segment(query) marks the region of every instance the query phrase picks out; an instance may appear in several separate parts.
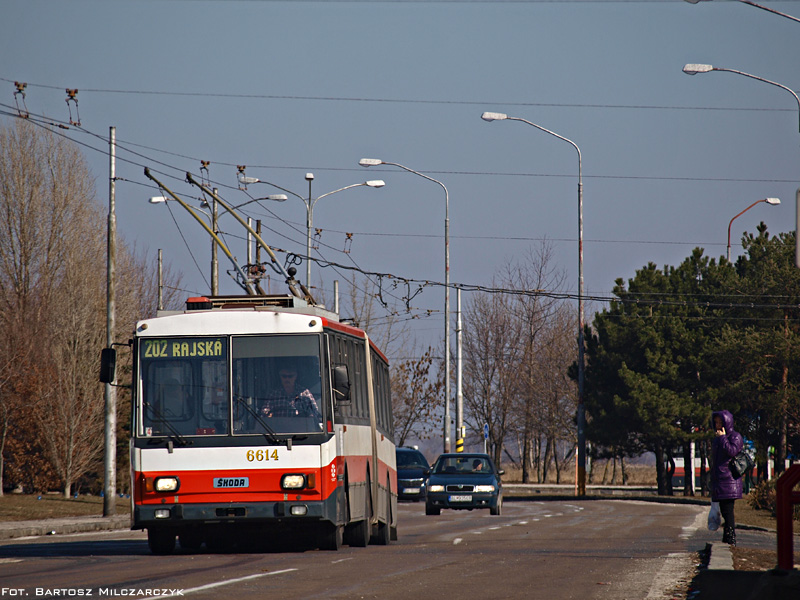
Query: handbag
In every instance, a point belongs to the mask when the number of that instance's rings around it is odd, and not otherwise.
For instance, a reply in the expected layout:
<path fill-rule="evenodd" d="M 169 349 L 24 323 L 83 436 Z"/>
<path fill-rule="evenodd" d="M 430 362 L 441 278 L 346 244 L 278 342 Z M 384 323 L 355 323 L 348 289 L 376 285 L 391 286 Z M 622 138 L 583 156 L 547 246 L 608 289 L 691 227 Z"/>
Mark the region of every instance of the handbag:
<path fill-rule="evenodd" d="M 716 531 L 719 529 L 721 522 L 721 515 L 719 506 L 719 502 L 712 501 L 710 507 L 707 526 L 710 531 Z"/>
<path fill-rule="evenodd" d="M 754 466 L 753 461 L 748 453 L 743 448 L 737 456 L 731 459 L 729 463 L 730 471 L 734 479 L 739 479 L 744 475 L 752 470 Z"/>

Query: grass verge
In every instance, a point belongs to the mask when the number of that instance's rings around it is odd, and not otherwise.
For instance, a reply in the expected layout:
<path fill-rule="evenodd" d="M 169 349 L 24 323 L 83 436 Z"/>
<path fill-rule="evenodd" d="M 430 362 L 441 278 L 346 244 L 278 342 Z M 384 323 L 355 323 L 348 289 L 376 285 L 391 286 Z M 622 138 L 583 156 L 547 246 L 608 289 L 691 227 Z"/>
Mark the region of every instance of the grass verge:
<path fill-rule="evenodd" d="M 34 520 L 80 516 L 101 516 L 103 512 L 103 498 L 97 496 L 81 495 L 76 498 L 66 498 L 60 494 L 44 494 L 40 495 L 16 494 L 4 494 L 0 499 L 0 521 L 13 521 Z M 125 514 L 130 513 L 130 498 L 116 498 L 116 506 L 117 514 Z"/>

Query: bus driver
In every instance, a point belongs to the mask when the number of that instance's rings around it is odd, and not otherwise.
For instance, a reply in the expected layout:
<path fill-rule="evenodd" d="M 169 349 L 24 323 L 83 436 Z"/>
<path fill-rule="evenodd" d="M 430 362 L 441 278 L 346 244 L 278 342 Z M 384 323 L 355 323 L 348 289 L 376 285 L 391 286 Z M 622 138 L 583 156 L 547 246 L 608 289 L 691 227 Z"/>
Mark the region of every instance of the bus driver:
<path fill-rule="evenodd" d="M 281 386 L 270 393 L 261 410 L 262 414 L 268 417 L 290 417 L 294 416 L 311 417 L 319 415 L 318 405 L 312 393 L 307 389 L 302 389 L 297 383 L 297 369 L 293 367 L 284 367 L 279 370 Z"/>

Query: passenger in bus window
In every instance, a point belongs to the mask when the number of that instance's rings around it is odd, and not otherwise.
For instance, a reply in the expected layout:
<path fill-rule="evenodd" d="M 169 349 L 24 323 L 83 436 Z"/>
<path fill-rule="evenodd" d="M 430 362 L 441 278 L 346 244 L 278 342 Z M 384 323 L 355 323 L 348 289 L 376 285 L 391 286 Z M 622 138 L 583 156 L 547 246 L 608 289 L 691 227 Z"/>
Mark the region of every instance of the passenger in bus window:
<path fill-rule="evenodd" d="M 319 416 L 319 410 L 316 400 L 310 391 L 297 384 L 297 369 L 288 365 L 279 370 L 281 386 L 270 393 L 261 410 L 262 414 L 268 417 L 290 417 L 294 416 L 309 417 Z"/>

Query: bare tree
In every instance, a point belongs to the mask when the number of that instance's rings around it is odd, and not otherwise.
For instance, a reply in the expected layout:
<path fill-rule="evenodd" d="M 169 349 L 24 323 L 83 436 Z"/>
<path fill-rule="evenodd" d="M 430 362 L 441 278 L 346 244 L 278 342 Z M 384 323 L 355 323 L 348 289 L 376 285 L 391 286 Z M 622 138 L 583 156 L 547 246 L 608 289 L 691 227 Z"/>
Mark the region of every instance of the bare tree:
<path fill-rule="evenodd" d="M 519 375 L 516 367 L 522 359 L 523 347 L 520 342 L 521 329 L 514 315 L 511 297 L 503 294 L 479 293 L 472 297 L 464 314 L 463 352 L 465 357 L 463 372 L 465 419 L 474 431 L 480 431 L 486 423 L 489 427 L 489 439 L 494 460 L 499 464 L 506 438 L 511 430 L 511 416 L 519 390 Z"/>
<path fill-rule="evenodd" d="M 499 274 L 496 286 L 508 290 L 502 293 L 475 295 L 466 312 L 464 341 L 465 363 L 465 409 L 472 426 L 477 429 L 487 422 L 495 460 L 499 460 L 507 440 L 516 439 L 521 457 L 524 482 L 545 480 L 549 464 L 554 464 L 558 475 L 575 444 L 568 426 L 574 414 L 574 386 L 566 375 L 573 355 L 567 349 L 573 341 L 574 319 L 570 317 L 568 306 L 558 295 L 564 284 L 564 272 L 553 267 L 551 245 L 546 241 L 517 260 L 508 262 L 508 266 Z"/>
<path fill-rule="evenodd" d="M 444 381 L 431 372 L 434 360 L 430 346 L 419 359 L 404 360 L 392 368 L 391 381 L 396 444 L 402 447 L 412 434 L 421 439 L 429 437 L 434 429 L 434 416 L 440 404 Z"/>
<path fill-rule="evenodd" d="M 104 401 L 97 379 L 99 352 L 105 341 L 104 327 L 97 327 L 105 318 L 104 269 L 104 240 L 102 236 L 88 237 L 102 222 L 98 215 L 87 215 L 87 222 L 77 224 L 82 231 L 83 244 L 66 246 L 62 255 L 63 267 L 60 280 L 61 293 L 58 309 L 53 311 L 50 356 L 54 378 L 53 384 L 39 400 L 41 438 L 45 441 L 49 456 L 62 481 L 64 495 L 68 497 L 77 478 L 97 465 L 103 447 Z"/>
<path fill-rule="evenodd" d="M 522 443 L 522 474 L 524 482 L 531 482 L 535 472 L 539 481 L 547 474 L 542 468 L 541 447 L 544 441 L 546 456 L 550 445 L 547 438 L 546 399 L 543 392 L 545 380 L 552 376 L 540 359 L 549 346 L 548 332 L 552 327 L 551 321 L 564 302 L 552 296 L 563 288 L 565 276 L 563 269 L 556 269 L 552 263 L 552 246 L 546 239 L 514 263 L 510 263 L 503 273 L 503 286 L 517 292 L 514 296 L 513 311 L 519 321 L 522 358 L 518 367 L 519 388 L 514 409 L 514 428 Z"/>

